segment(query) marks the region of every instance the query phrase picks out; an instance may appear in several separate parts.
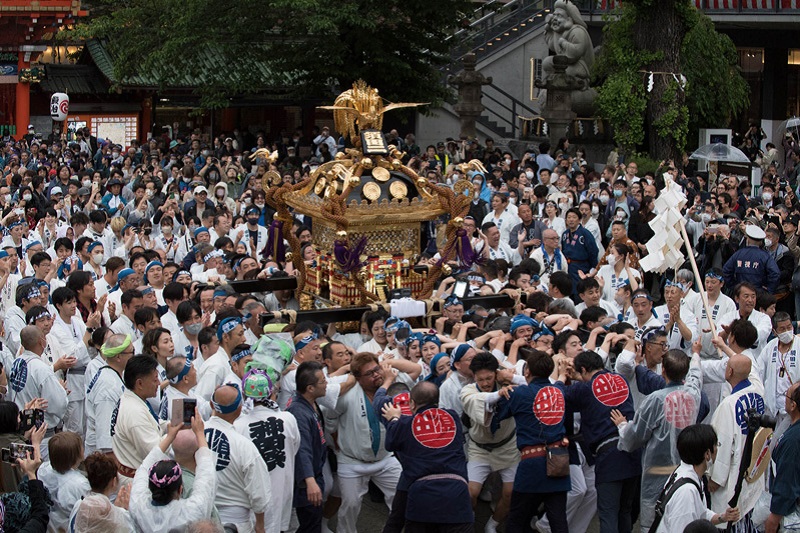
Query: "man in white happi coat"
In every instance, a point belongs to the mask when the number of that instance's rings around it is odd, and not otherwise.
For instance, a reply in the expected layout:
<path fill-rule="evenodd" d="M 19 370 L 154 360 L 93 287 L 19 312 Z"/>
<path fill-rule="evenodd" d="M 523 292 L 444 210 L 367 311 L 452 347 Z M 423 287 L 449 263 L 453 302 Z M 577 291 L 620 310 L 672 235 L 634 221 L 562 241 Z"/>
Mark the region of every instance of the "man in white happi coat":
<path fill-rule="evenodd" d="M 147 400 L 156 396 L 160 383 L 157 360 L 144 354 L 133 357 L 127 362 L 123 377 L 126 388 L 120 400 L 115 423 L 112 417 L 112 448 L 119 464 L 119 472 L 126 477 L 133 477 L 136 471 L 150 451 L 159 444 L 162 436 L 162 428 L 155 412 Z"/>
<path fill-rule="evenodd" d="M 15 305 L 7 309 L 4 318 L 3 325 L 5 333 L 3 340 L 8 347 L 15 356 L 20 351 L 20 332 L 26 326 L 26 322 L 25 318 L 26 314 L 32 307 L 41 305 L 41 294 L 36 283 L 27 283 L 17 287 L 15 298 Z"/>
<path fill-rule="evenodd" d="M 736 311 L 736 304 L 731 298 L 721 292 L 724 285 L 724 280 L 721 270 L 716 268 L 712 268 L 705 273 L 704 284 L 711 314 L 711 318 L 716 326 L 720 318 Z M 711 331 L 707 313 L 701 297 L 694 298 L 694 306 L 692 310 L 697 319 L 702 345 L 702 349 L 700 353 L 702 359 L 719 359 L 720 355 L 712 343 L 713 335 Z M 720 383 L 709 383 L 704 381 L 704 391 L 709 399 L 710 413 L 714 412 L 722 397 L 722 388 Z"/>
<path fill-rule="evenodd" d="M 101 348 L 99 358 L 104 362 L 97 370 L 87 376 L 87 383 L 85 397 L 86 432 L 84 451 L 86 456 L 96 451 L 107 453 L 112 452 L 112 429 L 115 424 L 120 400 L 125 390 L 125 385 L 122 377 L 127 363 L 134 355 L 134 351 L 130 336 L 122 335 L 112 335 Z"/>
<path fill-rule="evenodd" d="M 692 343 L 699 338 L 697 319 L 688 307 L 682 303 L 684 286 L 679 282 L 673 282 L 667 279 L 664 291 L 665 304 L 655 308 L 654 315 L 661 320 L 667 332 L 668 349 L 680 349 L 689 354 L 691 351 Z"/>
<path fill-rule="evenodd" d="M 753 347 L 756 353 L 761 353 L 766 345 L 772 329 L 772 325 L 769 317 L 765 314 L 755 310 L 757 292 L 755 286 L 747 282 L 741 282 L 734 288 L 734 300 L 739 310 L 730 312 L 720 318 L 717 324 L 718 332 L 723 339 L 727 339 L 727 328 L 734 319 L 743 318 L 749 320 L 756 328 L 758 332 L 758 338 L 757 342 Z"/>
<path fill-rule="evenodd" d="M 253 408 L 250 413 L 241 415 L 234 423 L 236 430 L 254 443 L 268 469 L 273 497 L 272 506 L 273 510 L 266 518 L 265 530 L 269 533 L 289 530 L 291 521 L 295 468 L 295 457 L 300 447 L 300 435 L 296 419 L 291 413 L 280 410 L 275 400 L 276 387 L 265 371 L 258 369 L 253 369 L 247 373 L 242 381 L 244 396 L 253 402 Z"/>
<path fill-rule="evenodd" d="M 206 424 L 206 438 L 210 449 L 216 453 L 216 466 L 218 486 L 215 502 L 222 523 L 234 523 L 240 533 L 265 533 L 266 515 L 272 496 L 270 478 L 267 466 L 255 444 L 236 430 L 233 424 L 241 413 L 243 400 L 238 386 L 225 384 L 214 391 L 211 401 L 213 415 Z"/>
<path fill-rule="evenodd" d="M 362 500 L 367 491 L 368 484 L 371 479 L 384 494 L 386 505 L 391 508 L 402 469 L 397 459 L 387 452 L 384 445 L 385 427 L 379 421 L 380 414 L 375 412 L 372 406 L 373 396 L 384 381 L 384 371 L 376 355 L 371 353 L 358 353 L 351 363 L 351 370 L 357 381 L 356 387 L 339 396 L 334 409 L 324 409 L 327 424 L 338 436 L 338 477 L 342 500 L 338 514 L 337 531 L 344 533 L 355 533 Z"/>
<path fill-rule="evenodd" d="M 172 420 L 175 400 L 189 399 L 194 400 L 203 420 L 208 420 L 211 415 L 210 404 L 203 399 L 198 397 L 193 390 L 197 382 L 197 370 L 190 360 L 182 356 L 176 356 L 166 361 L 166 378 L 169 384 L 164 390 L 159 411 L 159 418 L 168 422 Z"/>
<path fill-rule="evenodd" d="M 790 316 L 784 312 L 777 312 L 774 316 L 772 322 L 777 337 L 767 344 L 758 357 L 759 373 L 764 385 L 764 398 L 767 412 L 779 420 L 775 432 L 778 436 L 783 433 L 790 424 L 790 420 L 785 410 L 785 395 L 790 386 L 800 380 L 800 337 L 794 334 L 793 324 Z"/>
<path fill-rule="evenodd" d="M 653 314 L 653 302 L 651 297 L 645 289 L 638 289 L 632 294 L 631 301 L 631 305 L 634 314 L 627 322 L 634 326 L 636 340 L 641 340 L 643 333 L 647 330 L 654 327 L 661 327 L 665 324 Z"/>
<path fill-rule="evenodd" d="M 110 328 L 114 333 L 121 334 L 130 334 L 135 342 L 142 338 L 142 333 L 136 327 L 134 320 L 134 316 L 137 310 L 144 306 L 143 294 L 138 289 L 131 289 L 123 293 L 120 298 L 122 311 L 118 318 L 111 324 Z"/>
<path fill-rule="evenodd" d="M 7 251 L 0 249 L 0 310 L 1 316 L 6 316 L 8 311 L 16 305 L 15 299 L 18 283 L 23 277 L 19 274 L 10 273 L 10 265 L 11 259 Z"/>
<path fill-rule="evenodd" d="M 101 325 L 101 313 L 99 309 L 89 315 L 86 325 L 77 313 L 77 297 L 73 291 L 66 287 L 62 287 L 53 292 L 53 301 L 58 312 L 54 318 L 50 334 L 52 341 L 50 345 L 55 361 L 65 357 L 70 365 L 66 372 L 67 387 L 70 391 L 68 398 L 68 409 L 64 421 L 64 430 L 75 432 L 82 435 L 85 433 L 84 408 L 86 383 L 86 372 L 91 359 L 88 349 L 93 330 Z"/>
<path fill-rule="evenodd" d="M 217 336 L 220 346 L 216 353 L 203 362 L 198 373 L 198 383 L 195 389 L 195 395 L 209 401 L 216 388 L 225 382 L 231 372 L 230 359 L 236 346 L 245 343 L 244 327 L 242 318 L 234 316 L 223 319 L 217 327 Z"/>
<path fill-rule="evenodd" d="M 748 411 L 753 408 L 757 414 L 763 414 L 764 408 L 763 386 L 750 358 L 728 349 L 730 353 L 726 363 L 725 378 L 731 389 L 731 394 L 720 403 L 713 415 L 711 423 L 717 434 L 718 443 L 717 455 L 711 468 L 708 485 L 711 495 L 711 508 L 714 512 L 722 514 L 727 510 L 729 502 L 733 496 L 739 472 L 742 455 L 749 429 L 748 424 Z M 742 526 L 750 521 L 748 514 L 752 511 L 764 487 L 764 480 L 760 478 L 750 481 L 744 480 L 737 504 L 742 517 Z M 752 531 L 744 527 L 743 531 Z"/>
<path fill-rule="evenodd" d="M 47 425 L 46 433 L 41 445 L 41 452 L 43 459 L 47 460 L 49 438 L 53 436 L 56 428 L 60 426 L 67 407 L 67 394 L 49 364 L 41 358 L 46 346 L 46 336 L 37 326 L 26 326 L 18 333 L 23 352 L 15 359 L 9 375 L 9 391 L 10 399 L 15 402 L 19 409 L 23 410 L 26 404 L 36 398 L 43 398 L 46 402 L 44 409 L 44 421 Z"/>

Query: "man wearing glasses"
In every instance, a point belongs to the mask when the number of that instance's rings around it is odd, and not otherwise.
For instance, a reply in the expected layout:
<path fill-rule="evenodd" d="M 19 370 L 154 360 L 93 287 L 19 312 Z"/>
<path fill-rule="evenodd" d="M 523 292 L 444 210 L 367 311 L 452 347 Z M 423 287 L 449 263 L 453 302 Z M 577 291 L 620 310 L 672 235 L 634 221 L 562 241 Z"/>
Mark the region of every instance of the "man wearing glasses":
<path fill-rule="evenodd" d="M 335 426 L 331 431 L 337 433 L 339 449 L 337 453 L 339 486 L 341 491 L 342 503 L 338 513 L 338 532 L 355 533 L 362 500 L 367 491 L 369 480 L 373 481 L 383 492 L 387 506 L 391 508 L 402 469 L 397 460 L 385 450 L 385 428 L 380 422 L 381 413 L 376 413 L 372 406 L 373 396 L 384 380 L 384 372 L 393 370 L 387 365 L 384 369 L 375 353 L 357 353 L 351 362 L 351 371 L 357 381 L 355 387 L 340 396 L 334 409 L 324 409 L 328 426 Z"/>

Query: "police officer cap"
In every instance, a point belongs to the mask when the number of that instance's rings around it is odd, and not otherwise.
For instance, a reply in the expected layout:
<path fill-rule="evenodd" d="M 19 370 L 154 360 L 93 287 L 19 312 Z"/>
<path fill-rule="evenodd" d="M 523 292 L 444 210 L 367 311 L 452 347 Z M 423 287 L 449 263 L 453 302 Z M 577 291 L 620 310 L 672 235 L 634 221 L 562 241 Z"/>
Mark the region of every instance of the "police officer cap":
<path fill-rule="evenodd" d="M 760 227 L 751 224 L 746 227 L 746 232 L 747 236 L 753 239 L 758 240 L 765 240 L 766 236 L 765 232 Z"/>

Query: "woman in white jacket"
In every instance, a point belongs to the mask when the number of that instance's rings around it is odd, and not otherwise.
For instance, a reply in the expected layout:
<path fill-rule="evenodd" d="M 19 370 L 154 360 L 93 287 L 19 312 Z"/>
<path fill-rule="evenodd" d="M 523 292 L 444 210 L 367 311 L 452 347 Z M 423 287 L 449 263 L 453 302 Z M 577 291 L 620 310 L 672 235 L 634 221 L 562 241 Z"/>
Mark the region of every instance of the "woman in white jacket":
<path fill-rule="evenodd" d="M 134 478 L 130 502 L 130 511 L 137 531 L 152 533 L 166 533 L 174 528 L 180 528 L 191 522 L 211 518 L 216 490 L 216 475 L 211 453 L 206 443 L 202 418 L 196 410 L 192 422 L 192 429 L 197 441 L 198 449 L 195 454 L 196 464 L 195 479 L 191 495 L 186 499 L 181 499 L 182 487 L 182 471 L 180 466 L 166 454 L 177 434 L 183 428 L 182 424 L 170 424 L 167 434 L 159 445 L 151 451 L 137 471 Z"/>

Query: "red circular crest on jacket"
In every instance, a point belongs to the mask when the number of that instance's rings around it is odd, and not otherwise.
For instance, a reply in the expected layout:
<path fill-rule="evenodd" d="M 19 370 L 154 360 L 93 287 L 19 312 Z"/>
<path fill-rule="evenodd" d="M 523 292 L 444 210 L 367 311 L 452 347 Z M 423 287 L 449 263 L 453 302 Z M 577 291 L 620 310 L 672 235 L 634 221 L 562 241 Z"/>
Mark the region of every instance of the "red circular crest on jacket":
<path fill-rule="evenodd" d="M 404 415 L 409 416 L 413 414 L 410 407 L 410 393 L 406 392 L 402 392 L 394 396 L 392 400 L 394 404 L 401 410 L 401 414 Z"/>
<path fill-rule="evenodd" d="M 565 402 L 563 394 L 559 388 L 551 386 L 546 386 L 539 390 L 536 395 L 533 406 L 533 411 L 536 418 L 542 423 L 546 425 L 556 425 L 562 421 L 565 413 Z"/>
<path fill-rule="evenodd" d="M 451 444 L 455 438 L 456 434 L 456 423 L 454 418 L 447 411 L 437 408 L 432 408 L 416 415 L 413 420 L 412 425 L 412 432 L 415 439 L 424 446 L 430 448 L 443 448 Z"/>
<path fill-rule="evenodd" d="M 695 422 L 696 414 L 696 402 L 694 396 L 684 390 L 678 390 L 668 393 L 664 400 L 664 411 L 666 420 L 676 428 L 681 429 L 687 427 Z"/>
<path fill-rule="evenodd" d="M 612 407 L 616 407 L 623 403 L 628 397 L 629 393 L 629 388 L 627 383 L 623 377 L 617 374 L 607 373 L 597 375 L 592 383 L 592 391 L 596 399 L 605 406 Z"/>

